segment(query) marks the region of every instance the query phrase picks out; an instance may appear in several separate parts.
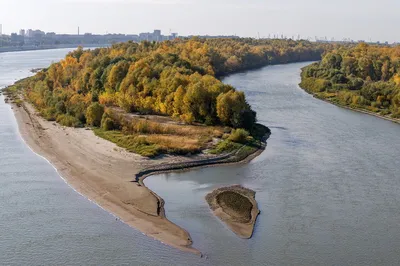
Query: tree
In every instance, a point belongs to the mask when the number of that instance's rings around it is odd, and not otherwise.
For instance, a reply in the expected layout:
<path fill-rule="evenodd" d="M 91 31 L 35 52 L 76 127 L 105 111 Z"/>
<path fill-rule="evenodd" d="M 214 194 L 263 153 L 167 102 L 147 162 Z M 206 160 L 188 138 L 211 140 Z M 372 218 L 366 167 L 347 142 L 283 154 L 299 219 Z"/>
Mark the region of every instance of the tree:
<path fill-rule="evenodd" d="M 223 124 L 228 126 L 232 126 L 236 128 L 242 127 L 245 125 L 249 127 L 244 121 L 245 116 L 250 116 L 255 115 L 255 112 L 252 112 L 250 107 L 247 103 L 245 99 L 244 93 L 233 90 L 229 91 L 230 92 L 220 94 L 217 99 L 217 114 L 219 119 Z M 251 120 L 255 121 L 255 117 Z"/>
<path fill-rule="evenodd" d="M 234 129 L 228 139 L 234 142 L 241 143 L 243 144 L 247 142 L 247 139 L 249 136 L 250 135 L 249 132 L 244 129 L 238 128 L 240 129 Z"/>

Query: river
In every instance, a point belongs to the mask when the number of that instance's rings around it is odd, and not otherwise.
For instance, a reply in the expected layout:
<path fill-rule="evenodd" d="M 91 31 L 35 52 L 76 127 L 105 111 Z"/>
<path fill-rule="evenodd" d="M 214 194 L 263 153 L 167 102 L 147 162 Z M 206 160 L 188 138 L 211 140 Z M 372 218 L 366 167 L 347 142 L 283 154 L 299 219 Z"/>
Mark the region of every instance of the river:
<path fill-rule="evenodd" d="M 204 260 L 194 255 L 182 252 L 147 237 L 119 221 L 113 216 L 74 191 L 64 182 L 53 167 L 44 159 L 33 153 L 23 141 L 18 132 L 18 128 L 10 106 L 4 103 L 3 96 L 0 96 L 0 265 L 188 265 L 188 261 L 194 265 L 203 265 Z M 34 68 L 46 67 L 52 62 L 61 60 L 70 49 L 61 49 L 57 50 L 48 50 L 0 54 L 0 89 L 17 80 L 31 75 L 30 70 Z"/>
<path fill-rule="evenodd" d="M 389 121 L 339 108 L 313 98 L 298 88 L 300 68 L 308 63 L 273 66 L 230 76 L 223 80 L 245 92 L 249 102 L 258 113 L 259 122 L 270 127 L 272 132 L 266 151 L 249 164 L 208 168 L 181 173 L 152 176 L 145 180 L 145 184 L 165 199 L 167 217 L 190 232 L 194 241 L 194 246 L 207 255 L 207 259 L 178 251 L 146 237 L 139 232 L 118 221 L 112 216 L 71 189 L 58 175 L 54 168 L 44 159 L 33 153 L 22 141 L 11 108 L 0 100 L 0 264 L 28 265 L 58 264 L 113 265 L 356 265 L 398 265 L 400 261 L 400 173 L 400 166 L 397 162 L 400 157 L 400 126 Z M 204 195 L 218 186 L 240 184 L 255 190 L 261 211 L 252 240 L 240 240 L 212 215 L 204 199 Z M 68 49 L 0 54 L 0 88 L 28 75 L 31 68 L 43 67 L 63 57 Z"/>
<path fill-rule="evenodd" d="M 270 127 L 272 131 L 266 151 L 248 165 L 230 166 L 204 169 L 182 173 L 153 176 L 145 180 L 145 184 L 166 200 L 166 217 L 191 232 L 194 242 L 194 246 L 204 252 L 214 264 L 245 265 L 400 265 L 400 162 L 400 125 L 388 121 L 337 107 L 314 98 L 299 88 L 300 70 L 306 63 L 266 67 L 262 69 L 231 75 L 223 80 L 245 92 L 248 100 L 258 114 L 259 122 Z M 212 215 L 203 197 L 214 188 L 233 184 L 240 184 L 257 191 L 256 197 L 261 213 L 257 221 L 253 238 L 249 240 L 240 240 Z"/>

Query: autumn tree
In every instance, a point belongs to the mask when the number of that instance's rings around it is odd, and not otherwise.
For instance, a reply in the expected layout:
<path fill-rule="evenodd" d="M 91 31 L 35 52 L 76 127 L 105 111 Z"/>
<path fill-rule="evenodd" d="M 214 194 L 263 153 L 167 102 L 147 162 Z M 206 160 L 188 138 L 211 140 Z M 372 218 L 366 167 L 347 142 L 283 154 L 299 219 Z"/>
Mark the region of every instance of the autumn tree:
<path fill-rule="evenodd" d="M 86 114 L 86 121 L 88 125 L 97 127 L 101 126 L 102 117 L 104 113 L 104 106 L 99 104 L 100 103 L 94 102 L 96 103 L 92 103 L 87 109 Z"/>

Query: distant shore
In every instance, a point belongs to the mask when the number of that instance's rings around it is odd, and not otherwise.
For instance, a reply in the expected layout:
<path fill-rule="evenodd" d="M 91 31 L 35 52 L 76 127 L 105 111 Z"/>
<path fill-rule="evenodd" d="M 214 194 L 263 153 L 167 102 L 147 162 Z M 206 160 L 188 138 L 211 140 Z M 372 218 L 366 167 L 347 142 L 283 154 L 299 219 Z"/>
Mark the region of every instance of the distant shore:
<path fill-rule="evenodd" d="M 80 46 L 82 46 L 86 48 L 105 47 L 109 46 L 109 44 L 62 44 L 58 45 L 52 45 L 32 46 L 18 46 L 0 47 L 0 53 L 15 52 L 31 51 L 40 50 L 47 50 L 60 49 L 77 48 Z"/>
<path fill-rule="evenodd" d="M 25 141 L 35 152 L 49 160 L 71 187 L 109 212 L 120 218 L 123 222 L 149 236 L 173 247 L 200 255 L 200 251 L 192 247 L 192 239 L 187 231 L 171 222 L 165 217 L 164 200 L 144 185 L 142 180 L 147 176 L 176 169 L 164 169 L 164 171 L 154 171 L 141 175 L 140 182 L 136 182 L 135 174 L 140 174 L 145 169 L 156 169 L 161 165 L 189 165 L 193 162 L 201 161 L 207 158 L 202 155 L 185 157 L 181 156 L 165 156 L 156 160 L 146 158 L 130 153 L 110 142 L 96 136 L 93 131 L 82 128 L 67 128 L 45 120 L 37 115 L 33 107 L 29 103 L 23 103 L 20 108 L 12 104 L 13 109 L 21 135 Z M 237 163 L 246 162 L 260 154 L 266 146 L 238 161 L 222 161 L 219 163 Z M 196 167 L 208 167 L 207 163 Z"/>

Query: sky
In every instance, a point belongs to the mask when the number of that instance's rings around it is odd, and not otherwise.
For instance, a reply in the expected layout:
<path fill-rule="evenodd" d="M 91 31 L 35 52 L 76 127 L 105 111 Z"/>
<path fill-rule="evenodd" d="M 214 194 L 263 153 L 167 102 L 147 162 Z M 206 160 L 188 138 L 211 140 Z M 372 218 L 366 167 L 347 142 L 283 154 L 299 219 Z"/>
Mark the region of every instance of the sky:
<path fill-rule="evenodd" d="M 177 32 L 181 35 L 236 35 L 244 37 L 265 37 L 282 34 L 288 37 L 299 35 L 303 38 L 327 37 L 329 39 L 341 40 L 347 37 L 355 40 L 400 42 L 400 32 L 397 27 L 400 23 L 400 17 L 397 13 L 400 9 L 400 0 L 249 0 L 0 0 L 0 24 L 3 24 L 3 33 L 17 32 L 21 29 L 40 29 L 46 32 L 67 33 L 76 33 L 79 25 L 81 33 L 89 32 L 98 34 L 115 33 L 136 34 L 142 32 L 151 32 L 155 29 L 160 29 L 165 36 L 172 32 Z"/>

